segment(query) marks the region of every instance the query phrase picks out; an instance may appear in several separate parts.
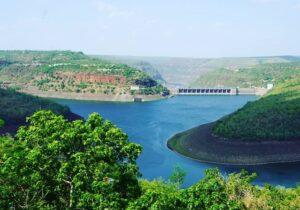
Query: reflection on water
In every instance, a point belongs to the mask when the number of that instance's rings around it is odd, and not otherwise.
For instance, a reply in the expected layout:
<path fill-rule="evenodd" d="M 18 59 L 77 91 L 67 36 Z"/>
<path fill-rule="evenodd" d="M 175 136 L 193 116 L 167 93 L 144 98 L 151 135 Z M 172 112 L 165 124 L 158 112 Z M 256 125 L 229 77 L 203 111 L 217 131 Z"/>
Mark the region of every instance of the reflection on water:
<path fill-rule="evenodd" d="M 202 163 L 183 157 L 172 152 L 166 147 L 166 143 L 169 138 L 176 133 L 180 132 L 198 125 L 213 121 L 240 108 L 248 101 L 255 100 L 255 96 L 181 96 L 159 101 L 142 103 L 120 103 L 81 101 L 69 100 L 55 100 L 58 102 L 69 106 L 73 112 L 85 117 L 94 112 L 98 112 L 105 118 L 109 119 L 129 135 L 130 140 L 138 143 L 143 146 L 143 153 L 137 161 L 144 178 L 153 179 L 160 177 L 167 179 L 175 165 L 179 165 L 188 172 L 185 184 L 187 186 L 196 182 L 202 177 L 205 169 L 212 167 L 219 167 L 224 174 L 235 172 L 242 168 L 258 173 L 257 184 L 269 183 L 287 186 L 294 186 L 296 182 L 300 182 L 300 164 L 280 164 L 272 165 L 239 167 L 227 166 L 219 166 L 211 164 Z"/>

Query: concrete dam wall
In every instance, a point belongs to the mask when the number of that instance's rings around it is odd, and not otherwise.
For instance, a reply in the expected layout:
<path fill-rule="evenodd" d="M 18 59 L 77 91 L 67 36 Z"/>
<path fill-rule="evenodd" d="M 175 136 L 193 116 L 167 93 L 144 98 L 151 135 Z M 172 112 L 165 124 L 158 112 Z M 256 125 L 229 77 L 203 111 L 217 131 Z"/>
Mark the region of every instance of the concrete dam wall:
<path fill-rule="evenodd" d="M 179 95 L 264 95 L 267 91 L 267 89 L 261 88 L 179 88 L 176 94 Z"/>

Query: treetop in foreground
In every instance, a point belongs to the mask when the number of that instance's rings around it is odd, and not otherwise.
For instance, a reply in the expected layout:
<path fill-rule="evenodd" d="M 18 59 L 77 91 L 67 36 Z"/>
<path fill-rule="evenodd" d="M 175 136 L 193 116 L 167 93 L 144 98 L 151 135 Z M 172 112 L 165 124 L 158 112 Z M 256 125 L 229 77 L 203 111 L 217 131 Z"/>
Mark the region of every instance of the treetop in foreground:
<path fill-rule="evenodd" d="M 50 111 L 40 111 L 28 118 L 29 125 L 20 128 L 15 139 L 3 138 L 0 147 L 1 172 L 0 177 L 0 208 L 57 208 L 61 209 L 70 208 L 96 208 L 123 209 L 126 203 L 139 196 L 140 192 L 137 178 L 139 174 L 136 160 L 141 151 L 141 147 L 128 141 L 128 136 L 108 121 L 104 121 L 99 114 L 91 114 L 86 121 L 80 120 L 69 122 L 62 117 L 56 115 Z"/>
<path fill-rule="evenodd" d="M 227 176 L 223 176 L 218 169 L 210 169 L 206 171 L 204 178 L 197 183 L 185 189 L 180 188 L 185 172 L 177 166 L 169 181 L 157 180 L 151 181 L 138 179 L 140 175 L 136 161 L 142 149 L 139 145 L 129 142 L 127 135 L 109 121 L 104 121 L 99 114 L 91 114 L 86 121 L 80 120 L 70 122 L 50 111 L 40 111 L 29 117 L 27 126 L 20 127 L 15 138 L 7 136 L 0 136 L 0 209 L 94 209 L 117 210 L 121 209 L 140 210 L 161 210 L 235 209 L 300 209 L 300 188 L 281 188 L 269 186 L 259 187 L 250 184 L 256 176 L 244 172 L 231 174 Z"/>

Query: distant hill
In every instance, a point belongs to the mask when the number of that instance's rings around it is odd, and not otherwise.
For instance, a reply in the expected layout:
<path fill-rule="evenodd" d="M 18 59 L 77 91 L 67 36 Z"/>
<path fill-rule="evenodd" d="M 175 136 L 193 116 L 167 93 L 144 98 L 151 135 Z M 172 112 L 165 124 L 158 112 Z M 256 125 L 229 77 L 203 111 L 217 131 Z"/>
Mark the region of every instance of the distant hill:
<path fill-rule="evenodd" d="M 168 95 L 168 90 L 158 83 L 145 72 L 127 65 L 113 63 L 102 59 L 89 57 L 81 52 L 63 51 L 0 51 L 0 81 L 3 87 L 12 87 L 18 90 L 38 95 L 39 92 L 47 92 L 51 91 L 59 94 L 62 93 L 66 94 L 71 92 L 73 95 L 80 94 L 90 94 L 92 99 L 93 94 L 113 96 L 128 95 Z M 130 86 L 138 86 L 141 88 L 132 90 Z"/>
<path fill-rule="evenodd" d="M 36 111 L 42 109 L 51 110 L 55 113 L 63 116 L 70 120 L 78 119 L 80 118 L 78 115 L 74 114 L 70 111 L 68 107 L 60 105 L 52 101 L 29 95 L 17 92 L 11 89 L 6 90 L 0 88 L 0 119 L 3 119 L 5 122 L 5 126 L 2 128 L 0 128 L 0 134 L 8 132 L 15 132 L 19 126 L 25 124 L 26 117 L 30 116 Z"/>
<path fill-rule="evenodd" d="M 212 75 L 208 73 L 218 71 L 221 69 L 226 69 L 230 74 L 241 69 L 248 68 L 263 64 L 282 63 L 288 63 L 300 61 L 300 57 L 294 56 L 281 56 L 259 57 L 247 57 L 225 58 L 192 58 L 158 57 L 149 57 L 127 56 L 104 56 L 102 57 L 111 60 L 118 60 L 129 65 L 133 66 L 141 62 L 145 62 L 150 64 L 161 76 L 165 80 L 168 87 L 188 86 L 199 85 L 203 84 L 201 79 L 203 74 L 204 75 L 208 74 L 208 77 L 213 76 L 219 76 L 214 73 Z"/>
<path fill-rule="evenodd" d="M 269 63 L 261 64 L 245 68 L 241 68 L 233 70 L 226 68 L 217 69 L 209 72 L 199 77 L 196 81 L 191 84 L 191 86 L 206 87 L 219 87 L 217 86 L 226 87 L 266 87 L 268 83 L 277 83 L 287 79 L 291 79 L 295 77 L 300 75 L 300 62 L 296 61 L 297 62 L 273 63 Z"/>
<path fill-rule="evenodd" d="M 146 72 L 148 74 L 154 79 L 158 81 L 163 84 L 165 83 L 165 81 L 157 69 L 154 68 L 149 62 L 142 60 L 138 59 L 137 57 L 127 56 L 119 56 L 99 55 L 95 55 L 91 57 L 94 57 L 99 58 L 110 61 L 114 63 L 121 63 L 126 64 L 130 66 L 141 70 L 142 71 Z"/>
<path fill-rule="evenodd" d="M 300 141 L 300 74 L 299 76 L 291 80 L 286 81 L 280 84 L 265 96 L 256 101 L 247 103 L 244 107 L 233 113 L 217 121 L 217 122 L 213 129 L 214 133 L 220 136 L 232 139 L 261 140 L 296 140 Z"/>

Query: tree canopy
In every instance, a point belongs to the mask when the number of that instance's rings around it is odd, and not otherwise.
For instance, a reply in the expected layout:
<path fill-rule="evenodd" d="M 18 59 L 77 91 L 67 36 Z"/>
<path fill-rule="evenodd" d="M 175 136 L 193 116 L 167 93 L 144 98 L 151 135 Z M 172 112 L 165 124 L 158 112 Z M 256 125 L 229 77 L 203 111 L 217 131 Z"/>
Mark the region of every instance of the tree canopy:
<path fill-rule="evenodd" d="M 203 179 L 188 188 L 180 188 L 186 173 L 177 165 L 169 181 L 159 180 L 150 181 L 141 179 L 136 161 L 142 149 L 139 145 L 130 142 L 126 134 L 110 122 L 103 120 L 99 114 L 94 113 L 90 115 L 86 121 L 80 120 L 70 122 L 50 111 L 39 111 L 27 119 L 28 125 L 19 128 L 17 135 L 13 138 L 9 136 L 0 136 L 0 209 L 100 209 L 117 210 L 121 209 L 142 210 L 213 209 L 300 209 L 300 187 L 287 189 L 269 186 L 257 187 L 251 184 L 256 175 L 243 172 L 223 176 L 217 168 L 207 170 Z"/>
<path fill-rule="evenodd" d="M 129 142 L 127 135 L 108 121 L 104 121 L 100 115 L 92 113 L 86 121 L 80 120 L 68 122 L 61 116 L 57 116 L 50 111 L 39 111 L 28 119 L 29 125 L 20 128 L 14 140 L 10 138 L 2 138 L 0 146 L 0 161 L 1 165 L 0 180 L 0 208 L 49 208 L 57 208 L 61 209 L 72 208 L 79 208 L 122 209 L 128 201 L 137 198 L 140 194 L 138 179 L 139 173 L 136 160 L 141 151 L 141 146 Z"/>

